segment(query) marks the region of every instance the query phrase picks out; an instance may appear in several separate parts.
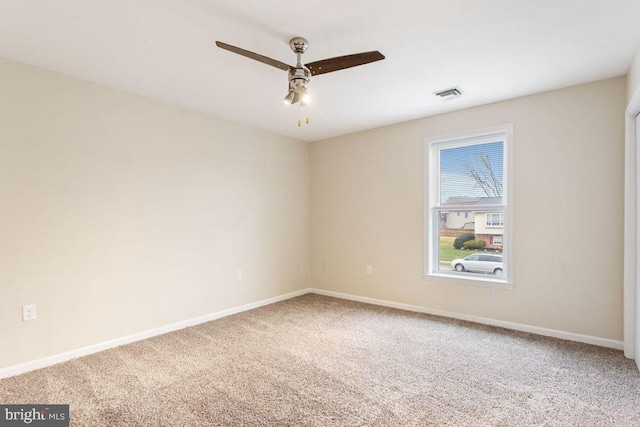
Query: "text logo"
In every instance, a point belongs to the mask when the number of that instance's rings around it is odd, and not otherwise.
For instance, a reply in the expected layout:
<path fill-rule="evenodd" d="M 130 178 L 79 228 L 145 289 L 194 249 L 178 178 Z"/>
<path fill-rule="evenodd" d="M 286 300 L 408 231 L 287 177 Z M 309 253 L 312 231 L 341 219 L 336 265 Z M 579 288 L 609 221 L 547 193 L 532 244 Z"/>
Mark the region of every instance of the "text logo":
<path fill-rule="evenodd" d="M 20 426 L 57 427 L 69 427 L 69 405 L 45 405 L 39 404 L 35 405 L 27 404 L 25 405 L 0 405 L 0 427 L 9 426 Z"/>

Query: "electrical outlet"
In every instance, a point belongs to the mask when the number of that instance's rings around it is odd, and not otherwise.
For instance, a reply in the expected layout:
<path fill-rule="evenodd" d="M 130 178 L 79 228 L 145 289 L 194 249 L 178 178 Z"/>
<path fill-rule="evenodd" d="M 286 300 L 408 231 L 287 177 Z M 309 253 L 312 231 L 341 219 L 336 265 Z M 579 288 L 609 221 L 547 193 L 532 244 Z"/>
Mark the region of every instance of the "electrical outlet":
<path fill-rule="evenodd" d="M 321 267 L 322 270 L 326 270 L 326 266 L 324 262 L 322 262 Z"/>
<path fill-rule="evenodd" d="M 36 320 L 36 307 L 35 303 L 30 305 L 24 305 L 22 310 L 23 316 L 23 321 L 27 321 Z"/>
<path fill-rule="evenodd" d="M 495 297 L 495 293 L 493 289 L 489 289 L 488 291 L 487 298 L 490 299 L 494 299 Z"/>
<path fill-rule="evenodd" d="M 239 269 L 236 273 L 237 281 L 242 281 L 243 279 L 243 272 L 240 270 Z"/>
<path fill-rule="evenodd" d="M 371 265 L 367 265 L 366 268 L 366 274 L 368 275 L 372 275 L 373 272 L 372 267 Z"/>

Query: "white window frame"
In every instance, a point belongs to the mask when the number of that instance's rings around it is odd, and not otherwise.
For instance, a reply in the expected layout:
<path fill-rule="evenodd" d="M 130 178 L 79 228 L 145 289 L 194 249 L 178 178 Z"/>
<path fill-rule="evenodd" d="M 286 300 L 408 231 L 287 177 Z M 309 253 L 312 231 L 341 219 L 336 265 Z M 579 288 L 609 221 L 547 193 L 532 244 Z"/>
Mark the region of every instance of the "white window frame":
<path fill-rule="evenodd" d="M 495 246 L 496 245 L 504 246 L 503 245 L 503 236 L 501 235 L 494 235 L 490 238 L 492 238 L 492 240 L 491 244 Z M 496 238 L 499 238 L 499 243 L 496 243 Z"/>
<path fill-rule="evenodd" d="M 485 226 L 489 228 L 500 228 L 504 226 L 504 216 L 502 212 L 496 212 L 492 213 L 485 213 Z M 489 223 L 489 217 L 494 215 L 498 215 L 501 220 L 501 222 L 497 224 Z"/>
<path fill-rule="evenodd" d="M 512 224 L 513 198 L 512 178 L 513 138 L 513 124 L 498 126 L 460 133 L 451 135 L 425 138 L 423 146 L 424 166 L 424 275 L 426 280 L 494 288 L 513 289 L 514 273 L 512 265 L 513 253 L 513 228 Z M 490 210 L 502 211 L 504 215 L 503 234 L 503 258 L 504 268 L 503 275 L 499 277 L 488 275 L 468 273 L 451 272 L 439 270 L 439 215 L 441 211 L 439 198 L 440 150 L 470 145 L 488 143 L 503 141 L 503 186 L 504 190 L 502 204 L 494 206 L 482 206 L 482 210 Z M 452 211 L 458 210 L 451 207 Z"/>

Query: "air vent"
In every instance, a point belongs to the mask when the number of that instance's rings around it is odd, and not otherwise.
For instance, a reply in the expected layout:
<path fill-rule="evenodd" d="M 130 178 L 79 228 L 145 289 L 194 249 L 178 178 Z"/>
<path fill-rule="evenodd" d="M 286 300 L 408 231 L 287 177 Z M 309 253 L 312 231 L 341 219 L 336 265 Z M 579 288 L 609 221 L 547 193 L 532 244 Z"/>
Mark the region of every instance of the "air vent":
<path fill-rule="evenodd" d="M 457 87 L 447 89 L 443 90 L 433 93 L 435 95 L 440 97 L 442 101 L 446 101 L 460 97 L 462 95 L 462 91 Z"/>

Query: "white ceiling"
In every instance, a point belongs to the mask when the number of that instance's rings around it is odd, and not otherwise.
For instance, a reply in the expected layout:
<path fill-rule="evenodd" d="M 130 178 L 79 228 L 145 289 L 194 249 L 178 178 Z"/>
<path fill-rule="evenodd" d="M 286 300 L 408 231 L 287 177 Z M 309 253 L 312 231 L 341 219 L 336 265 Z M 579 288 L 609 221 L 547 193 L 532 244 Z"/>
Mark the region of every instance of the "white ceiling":
<path fill-rule="evenodd" d="M 234 0 L 0 0 L 0 55 L 119 89 L 161 100 L 298 139 L 311 141 L 519 96 L 625 74 L 640 39 L 640 0 L 314 0 Z M 297 126 L 299 108 L 282 103 L 287 87 L 286 72 L 215 47 L 216 39 L 294 65 L 295 57 L 287 43 L 292 36 L 303 36 L 311 42 L 303 63 L 376 49 L 386 55 L 386 60 L 311 78 L 310 91 L 313 95 L 309 125 Z M 457 85 L 464 91 L 464 97 L 442 103 L 431 93 Z"/>

